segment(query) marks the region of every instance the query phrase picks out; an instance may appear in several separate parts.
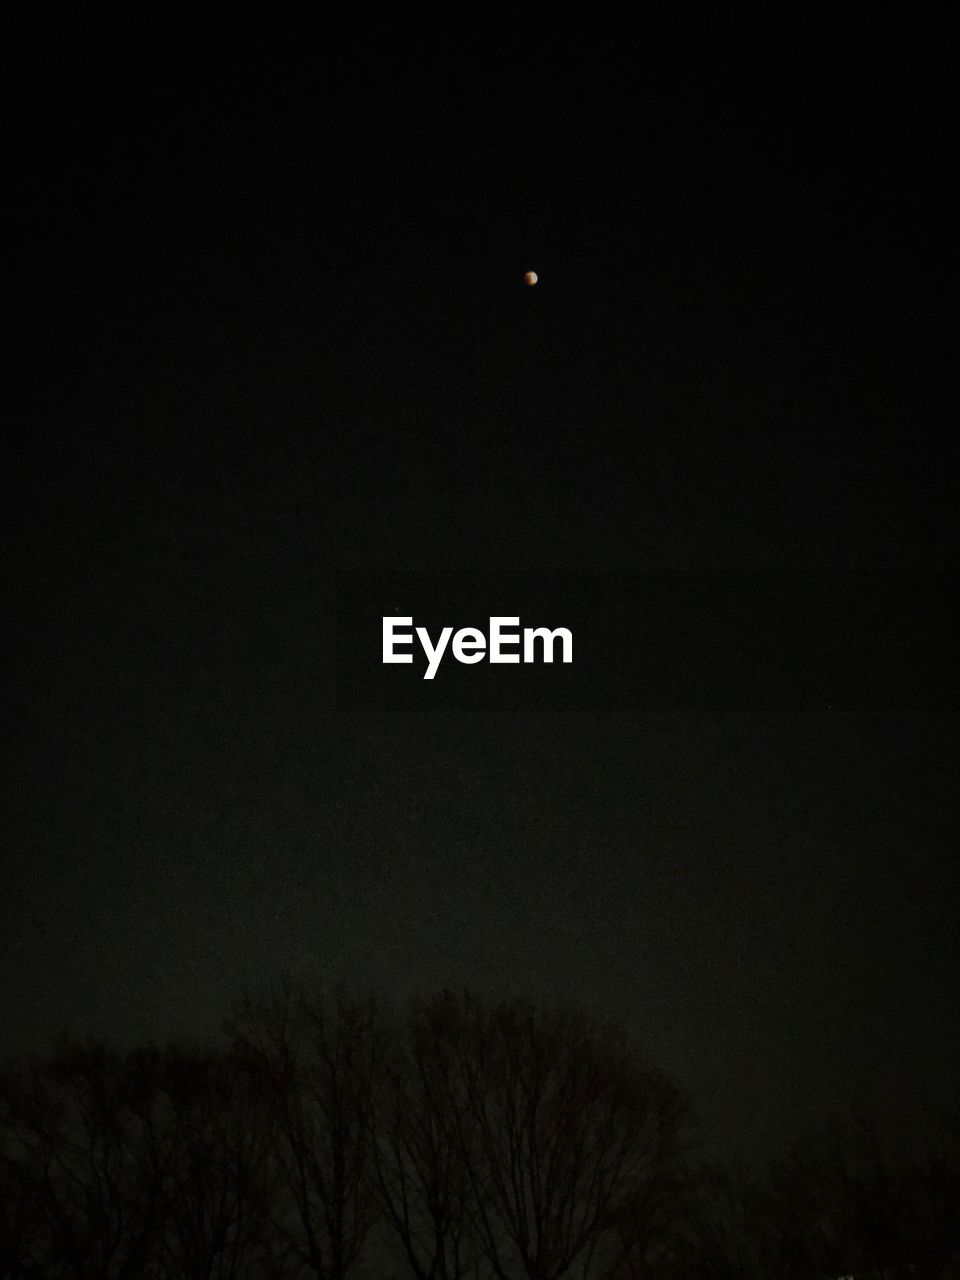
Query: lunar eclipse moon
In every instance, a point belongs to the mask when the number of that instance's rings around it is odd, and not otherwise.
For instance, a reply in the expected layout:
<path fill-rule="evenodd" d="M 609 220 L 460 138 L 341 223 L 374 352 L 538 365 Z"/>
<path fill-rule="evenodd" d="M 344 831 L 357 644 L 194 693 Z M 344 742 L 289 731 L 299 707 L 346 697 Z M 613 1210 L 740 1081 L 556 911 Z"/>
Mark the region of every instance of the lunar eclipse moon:
<path fill-rule="evenodd" d="M 538 282 L 538 276 L 536 272 L 532 271 L 525 272 L 524 281 L 529 286 L 535 286 Z"/>

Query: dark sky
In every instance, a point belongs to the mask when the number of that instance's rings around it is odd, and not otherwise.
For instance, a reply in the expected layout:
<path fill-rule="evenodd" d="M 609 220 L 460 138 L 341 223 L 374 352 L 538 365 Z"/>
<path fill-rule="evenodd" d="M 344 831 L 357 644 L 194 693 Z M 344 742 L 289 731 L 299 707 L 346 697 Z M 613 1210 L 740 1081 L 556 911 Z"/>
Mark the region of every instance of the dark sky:
<path fill-rule="evenodd" d="M 61 1029 L 128 1039 L 215 1031 L 233 996 L 281 969 L 399 994 L 451 985 L 581 1001 L 625 1018 L 653 1058 L 691 1091 L 709 1134 L 730 1149 L 765 1153 L 837 1100 L 935 1094 L 957 1078 L 957 703 L 926 679 L 922 637 L 955 568 L 955 411 L 946 389 L 951 322 L 945 34 L 901 13 L 860 21 L 805 7 L 775 21 L 674 12 L 619 31 L 584 13 L 575 25 L 420 31 L 405 11 L 379 25 L 177 17 L 158 7 L 7 32 L 6 357 L 4 722 L 9 753 L 0 914 L 0 1048 L 45 1047 Z M 334 652 L 354 643 L 337 573 L 483 572 L 633 575 L 641 621 L 644 574 L 733 572 L 783 584 L 872 573 L 893 613 L 913 615 L 908 696 L 859 691 L 691 705 L 665 676 L 648 705 L 619 705 L 614 670 L 596 707 L 542 696 L 536 706 L 394 706 L 346 699 Z M 874 623 L 851 610 L 851 642 L 867 655 Z M 400 606 L 393 598 L 368 602 L 374 617 Z"/>

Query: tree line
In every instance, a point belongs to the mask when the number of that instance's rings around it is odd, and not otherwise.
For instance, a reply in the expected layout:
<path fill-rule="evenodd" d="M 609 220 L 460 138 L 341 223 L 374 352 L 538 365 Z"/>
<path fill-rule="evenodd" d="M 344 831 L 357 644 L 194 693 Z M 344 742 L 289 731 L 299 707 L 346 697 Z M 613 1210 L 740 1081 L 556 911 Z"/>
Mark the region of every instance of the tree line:
<path fill-rule="evenodd" d="M 899 1142 L 880 1125 L 858 1117 L 824 1127 L 763 1174 L 731 1173 L 700 1160 L 690 1106 L 676 1086 L 641 1059 L 623 1028 L 580 1012 L 448 992 L 415 1003 L 400 1017 L 367 1000 L 315 995 L 285 980 L 264 999 L 241 1002 L 217 1048 L 176 1045 L 119 1051 L 99 1043 L 65 1041 L 45 1060 L 8 1064 L 0 1078 L 0 1280 L 367 1280 L 682 1280 L 794 1280 L 850 1276 L 906 1280 L 943 1280 L 960 1249 L 960 1112 L 949 1113 L 925 1141 Z"/>

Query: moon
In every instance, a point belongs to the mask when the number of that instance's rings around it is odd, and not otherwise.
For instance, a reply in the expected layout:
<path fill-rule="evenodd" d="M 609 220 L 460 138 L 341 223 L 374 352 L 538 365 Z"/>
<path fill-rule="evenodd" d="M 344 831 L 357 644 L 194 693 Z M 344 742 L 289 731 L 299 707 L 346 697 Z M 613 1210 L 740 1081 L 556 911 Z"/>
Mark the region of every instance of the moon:
<path fill-rule="evenodd" d="M 524 280 L 527 285 L 532 287 L 536 285 L 538 281 L 538 276 L 536 272 L 532 271 L 525 272 Z"/>

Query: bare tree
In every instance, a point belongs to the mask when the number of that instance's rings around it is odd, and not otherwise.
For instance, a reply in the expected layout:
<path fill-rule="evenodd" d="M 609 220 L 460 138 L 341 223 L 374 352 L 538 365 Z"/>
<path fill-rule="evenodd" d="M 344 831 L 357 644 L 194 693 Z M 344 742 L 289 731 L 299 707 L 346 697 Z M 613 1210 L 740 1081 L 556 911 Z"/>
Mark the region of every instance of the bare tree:
<path fill-rule="evenodd" d="M 939 1280 L 960 1245 L 960 1123 L 955 1116 L 944 1116 L 933 1130 L 915 1122 L 905 1130 L 889 1116 L 882 1120 L 863 1114 L 835 1119 L 815 1130 L 772 1173 L 771 1215 L 779 1254 L 788 1260 L 788 1274 L 882 1275 L 891 1280 Z"/>
<path fill-rule="evenodd" d="M 447 993 L 428 1008 L 436 1029 L 445 1039 L 454 1065 L 460 1152 L 470 1181 L 472 1210 L 483 1259 L 499 1280 L 511 1280 L 517 1271 L 533 1280 L 556 1280 L 569 1274 L 612 1280 L 631 1262 L 635 1275 L 642 1255 L 655 1244 L 673 1191 L 682 1150 L 685 1108 L 675 1089 L 663 1077 L 639 1064 L 623 1030 L 567 1010 L 541 1011 L 516 1001 L 489 1008 L 467 993 L 458 998 Z"/>
<path fill-rule="evenodd" d="M 464 1138 L 469 1131 L 470 1117 L 459 1081 L 455 1051 L 457 1011 L 442 1002 L 416 1006 L 404 1026 L 382 1043 L 373 1120 L 373 1151 L 378 1193 L 384 1219 L 399 1245 L 405 1264 L 417 1280 L 457 1280 L 478 1271 L 480 1263 L 473 1189 L 465 1158 Z"/>
<path fill-rule="evenodd" d="M 376 1204 L 370 1158 L 370 1114 L 373 1080 L 375 1017 L 372 1005 L 336 998 L 310 998 L 285 979 L 265 1002 L 246 1001 L 231 1021 L 235 1052 L 260 1078 L 271 1138 L 270 1161 L 278 1195 L 270 1214 L 271 1230 L 285 1257 L 284 1265 L 323 1280 L 343 1280 L 357 1262 L 374 1218 Z"/>
<path fill-rule="evenodd" d="M 0 1099 L 0 1277 L 149 1278 L 187 1280 L 244 1280 L 259 1259 L 267 1193 L 263 1155 L 266 1142 L 255 1082 L 241 1064 L 213 1051 L 144 1048 L 120 1055 L 102 1045 L 64 1042 L 52 1060 L 5 1073 Z"/>
<path fill-rule="evenodd" d="M 126 1057 L 95 1043 L 63 1043 L 51 1061 L 5 1077 L 3 1095 L 4 1182 L 16 1192 L 21 1274 L 105 1280 L 123 1280 L 144 1274 L 160 1229 L 159 1206 L 142 1136 L 152 1104 L 153 1078 L 144 1061 Z"/>
<path fill-rule="evenodd" d="M 157 1246 L 156 1275 L 173 1280 L 242 1280 L 255 1274 L 263 1259 L 265 1230 L 271 1204 L 268 1161 L 268 1135 L 259 1096 L 260 1077 L 234 1054 L 170 1049 L 164 1054 L 159 1073 L 156 1123 L 146 1138 L 154 1155 L 157 1191 L 162 1203 L 163 1231 Z"/>
<path fill-rule="evenodd" d="M 672 1086 L 638 1062 L 622 1030 L 577 1014 L 447 994 L 413 1005 L 404 1022 L 386 1029 L 372 1004 L 337 998 L 313 998 L 284 981 L 264 1002 L 246 1001 L 233 1018 L 228 1050 L 145 1048 L 122 1054 L 96 1044 L 64 1043 L 51 1060 L 0 1079 L 0 1280 L 302 1280 L 353 1280 L 361 1262 L 377 1264 L 373 1225 L 383 1225 L 403 1268 L 417 1280 L 563 1280 L 634 1280 L 651 1275 L 665 1248 L 680 1199 L 685 1108 Z"/>
<path fill-rule="evenodd" d="M 703 1164 L 691 1169 L 684 1183 L 681 1202 L 666 1234 L 665 1246 L 654 1261 L 651 1273 L 661 1280 L 754 1280 L 785 1280 L 784 1273 L 767 1247 L 768 1208 L 765 1184 L 751 1171 L 741 1168 L 730 1170 L 716 1164 Z"/>
<path fill-rule="evenodd" d="M 9 1139 L 9 1131 L 2 1101 L 0 1103 L 0 1280 L 33 1280 L 42 1276 L 39 1260 L 40 1250 L 39 1246 L 43 1236 L 42 1220 L 36 1206 L 32 1192 L 31 1180 L 21 1157 Z M 0 1096 L 5 1100 L 9 1095 L 9 1086 L 5 1083 L 0 1085 Z"/>

